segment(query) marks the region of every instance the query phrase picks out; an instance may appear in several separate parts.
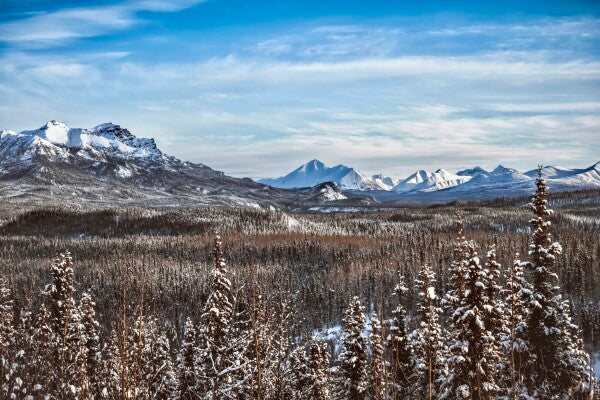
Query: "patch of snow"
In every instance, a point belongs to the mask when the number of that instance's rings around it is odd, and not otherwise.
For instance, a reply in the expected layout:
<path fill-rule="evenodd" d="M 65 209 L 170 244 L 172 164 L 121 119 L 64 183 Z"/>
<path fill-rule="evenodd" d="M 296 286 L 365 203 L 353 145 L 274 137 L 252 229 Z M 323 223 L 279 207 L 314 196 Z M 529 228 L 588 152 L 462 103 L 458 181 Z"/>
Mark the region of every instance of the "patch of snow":
<path fill-rule="evenodd" d="M 336 190 L 330 186 L 326 186 L 320 190 L 320 192 L 326 200 L 330 201 L 347 199 L 347 197 L 342 193 Z"/>
<path fill-rule="evenodd" d="M 132 176 L 133 174 L 133 172 L 129 169 L 125 167 L 121 166 L 120 165 L 116 173 L 119 177 L 124 178 L 128 178 Z"/>

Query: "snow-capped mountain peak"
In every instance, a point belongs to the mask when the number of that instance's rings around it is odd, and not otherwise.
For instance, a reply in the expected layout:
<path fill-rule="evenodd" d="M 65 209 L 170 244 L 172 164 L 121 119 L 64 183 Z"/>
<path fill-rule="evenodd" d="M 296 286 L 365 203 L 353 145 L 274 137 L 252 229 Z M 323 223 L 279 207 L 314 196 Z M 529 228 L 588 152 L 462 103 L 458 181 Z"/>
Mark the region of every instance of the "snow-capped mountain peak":
<path fill-rule="evenodd" d="M 490 171 L 495 174 L 508 173 L 515 171 L 514 169 L 505 167 L 503 165 L 499 164 L 493 171 Z"/>
<path fill-rule="evenodd" d="M 326 168 L 324 164 L 320 161 L 316 159 L 314 159 L 304 164 L 298 168 L 298 171 L 300 171 L 308 173 L 316 171 L 320 171 Z"/>
<path fill-rule="evenodd" d="M 502 165 L 498 165 L 494 170 L 489 173 L 489 175 L 493 180 L 497 182 L 502 181 L 509 181 L 513 180 L 520 181 L 532 179 L 516 169 L 505 167 Z"/>
<path fill-rule="evenodd" d="M 43 141 L 31 140 L 32 144 L 53 145 L 71 153 L 80 151 L 89 152 L 96 152 L 120 158 L 138 158 L 159 159 L 164 156 L 157 147 L 154 139 L 137 138 L 128 130 L 112 123 L 102 124 L 90 129 L 71 128 L 62 122 L 51 120 L 41 127 L 35 130 L 24 131 L 17 134 L 23 137 L 23 145 L 28 146 L 25 142 L 27 137 L 33 139 L 38 138 Z"/>
<path fill-rule="evenodd" d="M 453 174 L 443 169 L 439 169 L 432 173 L 423 170 L 419 170 L 397 184 L 393 189 L 396 192 L 402 193 L 413 192 L 427 192 L 450 188 L 466 182 L 470 179 L 470 176 L 461 176 Z"/>
<path fill-rule="evenodd" d="M 81 170 L 99 176 L 122 179 L 136 179 L 146 174 L 147 170 L 180 170 L 184 168 L 192 169 L 205 167 L 182 162 L 176 158 L 164 155 L 157 147 L 154 139 L 137 138 L 128 130 L 112 123 L 105 123 L 90 129 L 72 128 L 61 122 L 52 119 L 39 128 L 16 133 L 7 129 L 0 134 L 0 177 L 5 176 L 21 175 L 28 171 L 35 170 L 34 176 L 46 181 L 59 181 L 64 178 L 48 172 L 54 168 L 62 168 L 69 164 L 72 171 Z"/>
<path fill-rule="evenodd" d="M 368 176 L 353 168 L 341 164 L 333 167 L 328 167 L 320 161 L 315 159 L 308 162 L 297 168 L 289 174 L 276 178 L 264 179 L 257 181 L 274 187 L 287 188 L 293 188 L 312 187 L 324 182 L 335 182 L 341 189 L 348 190 L 370 190 L 374 189 L 385 190 L 385 188 L 376 183 Z"/>
<path fill-rule="evenodd" d="M 421 168 L 401 181 L 386 176 L 382 173 L 368 176 L 353 168 L 341 165 L 329 168 L 317 160 L 312 160 L 284 176 L 273 179 L 263 179 L 258 182 L 277 187 L 290 188 L 311 187 L 324 182 L 335 182 L 341 190 L 377 190 L 390 192 L 389 194 L 373 193 L 376 198 L 380 196 L 385 199 L 431 193 L 445 190 L 438 197 L 452 198 L 456 197 L 464 198 L 470 195 L 475 197 L 508 196 L 530 190 L 538 171 L 534 170 L 523 173 L 513 168 L 500 165 L 490 171 L 479 166 L 459 171 L 455 174 L 441 167 L 432 173 Z M 556 166 L 547 166 L 543 168 L 543 174 L 549 181 L 550 186 L 562 191 L 574 188 L 600 188 L 600 162 L 589 167 L 582 169 L 569 169 Z"/>
<path fill-rule="evenodd" d="M 387 176 L 385 176 L 381 173 L 372 176 L 371 179 L 375 185 L 382 188 L 384 190 L 390 190 L 400 182 L 400 180 L 398 179 Z"/>
<path fill-rule="evenodd" d="M 56 145 L 64 145 L 69 146 L 70 142 L 70 134 L 71 128 L 70 128 L 62 122 L 53 120 L 49 121 L 41 127 L 35 130 L 21 132 L 21 134 L 31 136 L 36 136 L 49 142 Z"/>

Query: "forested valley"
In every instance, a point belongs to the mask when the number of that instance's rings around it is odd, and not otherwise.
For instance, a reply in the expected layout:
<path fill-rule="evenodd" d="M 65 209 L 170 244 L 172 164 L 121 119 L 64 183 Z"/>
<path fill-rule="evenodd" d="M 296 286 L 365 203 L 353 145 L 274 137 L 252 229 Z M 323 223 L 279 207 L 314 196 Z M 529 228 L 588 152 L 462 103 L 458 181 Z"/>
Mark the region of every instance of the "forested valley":
<path fill-rule="evenodd" d="M 305 214 L 243 209 L 205 208 L 170 209 L 102 208 L 65 209 L 23 204 L 3 205 L 0 214 L 0 399 L 354 399 L 598 399 L 594 368 L 600 324 L 600 191 L 549 194 L 541 177 L 532 198 L 422 206 L 406 204 L 385 210 L 355 213 Z"/>

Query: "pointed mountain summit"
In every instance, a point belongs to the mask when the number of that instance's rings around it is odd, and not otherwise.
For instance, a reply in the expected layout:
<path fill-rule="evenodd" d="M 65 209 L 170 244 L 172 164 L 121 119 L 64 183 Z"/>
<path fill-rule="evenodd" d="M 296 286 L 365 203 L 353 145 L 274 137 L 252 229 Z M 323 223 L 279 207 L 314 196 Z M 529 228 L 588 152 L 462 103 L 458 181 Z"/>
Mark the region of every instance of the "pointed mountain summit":
<path fill-rule="evenodd" d="M 279 188 L 300 188 L 311 187 L 326 182 L 335 182 L 340 189 L 347 190 L 385 190 L 385 188 L 372 180 L 370 177 L 353 168 L 341 164 L 333 167 L 327 167 L 320 161 L 315 159 L 304 164 L 288 174 L 277 178 L 262 179 L 257 182 Z"/>
<path fill-rule="evenodd" d="M 301 171 L 307 173 L 313 173 L 319 171 L 321 171 L 326 168 L 324 164 L 320 161 L 316 159 L 314 159 L 299 167 L 296 171 Z"/>

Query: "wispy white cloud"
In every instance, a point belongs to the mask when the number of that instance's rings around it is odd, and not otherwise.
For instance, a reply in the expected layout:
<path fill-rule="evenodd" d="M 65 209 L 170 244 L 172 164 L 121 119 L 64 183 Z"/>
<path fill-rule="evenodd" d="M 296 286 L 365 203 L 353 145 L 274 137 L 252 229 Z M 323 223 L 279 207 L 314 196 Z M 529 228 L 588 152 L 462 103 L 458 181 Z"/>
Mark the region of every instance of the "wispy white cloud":
<path fill-rule="evenodd" d="M 596 36 L 600 35 L 597 30 L 600 23 L 597 18 L 589 17 L 566 17 L 562 18 L 558 17 L 548 18 L 542 18 L 536 21 L 504 23 L 497 23 L 457 25 L 435 29 L 426 30 L 425 33 L 432 35 L 449 36 L 492 34 L 500 34 L 508 36 L 522 37 L 563 36 L 572 36 L 577 35 Z"/>
<path fill-rule="evenodd" d="M 38 46 L 57 44 L 67 40 L 97 36 L 117 30 L 123 30 L 143 21 L 137 14 L 139 11 L 172 12 L 180 10 L 201 2 L 203 0 L 138 0 L 103 6 L 74 8 L 36 14 L 28 18 L 0 24 L 0 42 L 17 43 L 23 43 Z"/>
<path fill-rule="evenodd" d="M 530 103 L 526 102 L 522 103 L 503 103 L 483 105 L 485 107 L 489 107 L 490 109 L 505 112 L 515 112 L 538 113 L 552 113 L 559 112 L 584 111 L 596 113 L 600 113 L 600 101 L 592 101 L 582 102 L 578 101 L 568 102 L 564 102 L 542 103 Z"/>
<path fill-rule="evenodd" d="M 594 80 L 600 76 L 600 61 L 590 60 L 572 60 L 561 62 L 546 61 L 532 55 L 533 60 L 526 58 L 514 59 L 514 55 L 507 56 L 501 52 L 475 56 L 410 56 L 386 58 L 367 58 L 338 62 L 303 62 L 273 61 L 262 59 L 243 59 L 232 55 L 222 58 L 214 58 L 206 62 L 192 63 L 171 63 L 147 65 L 138 63 L 124 63 L 119 65 L 120 73 L 134 80 L 149 80 L 154 77 L 157 85 L 171 85 L 177 81 L 192 85 L 204 86 L 208 83 L 221 82 L 250 81 L 268 84 L 345 81 L 370 80 L 389 78 L 417 78 L 430 79 L 437 76 L 449 79 L 460 79 L 469 81 L 484 80 L 492 81 L 513 79 L 511 86 L 531 82 L 549 82 L 556 79 L 572 81 Z"/>

